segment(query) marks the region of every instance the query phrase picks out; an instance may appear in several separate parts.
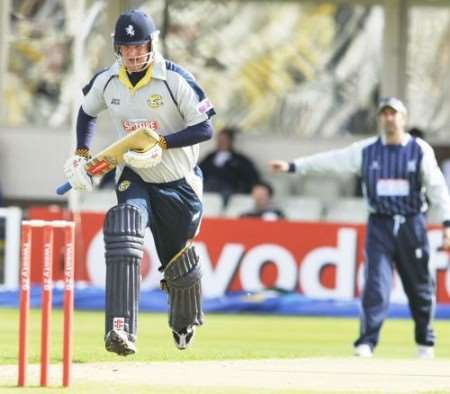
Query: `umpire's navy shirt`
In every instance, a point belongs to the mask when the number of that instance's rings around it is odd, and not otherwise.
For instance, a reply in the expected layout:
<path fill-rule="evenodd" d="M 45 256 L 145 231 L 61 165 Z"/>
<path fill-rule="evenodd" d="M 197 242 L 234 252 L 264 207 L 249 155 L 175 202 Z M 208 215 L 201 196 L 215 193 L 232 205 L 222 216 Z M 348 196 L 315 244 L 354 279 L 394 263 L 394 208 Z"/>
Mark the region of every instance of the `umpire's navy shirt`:
<path fill-rule="evenodd" d="M 421 139 L 405 134 L 401 145 L 386 144 L 383 137 L 373 137 L 355 143 L 345 148 L 326 152 L 294 160 L 295 171 L 304 174 L 358 174 L 363 180 L 365 196 L 368 203 L 369 212 L 390 215 L 412 215 L 428 211 L 427 197 L 433 207 L 437 208 L 443 223 L 450 221 L 450 200 L 447 186 L 442 173 L 438 166 L 433 149 L 428 143 Z"/>

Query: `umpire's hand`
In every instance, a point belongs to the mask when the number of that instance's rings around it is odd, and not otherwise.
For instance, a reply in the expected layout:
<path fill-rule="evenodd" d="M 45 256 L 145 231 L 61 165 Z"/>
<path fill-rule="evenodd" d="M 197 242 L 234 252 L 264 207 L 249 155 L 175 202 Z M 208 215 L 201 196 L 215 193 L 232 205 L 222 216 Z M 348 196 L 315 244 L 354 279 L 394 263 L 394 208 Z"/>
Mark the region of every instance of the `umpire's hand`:
<path fill-rule="evenodd" d="M 273 160 L 268 163 L 272 173 L 287 172 L 288 172 L 289 168 L 289 164 L 287 161 L 277 160 Z"/>

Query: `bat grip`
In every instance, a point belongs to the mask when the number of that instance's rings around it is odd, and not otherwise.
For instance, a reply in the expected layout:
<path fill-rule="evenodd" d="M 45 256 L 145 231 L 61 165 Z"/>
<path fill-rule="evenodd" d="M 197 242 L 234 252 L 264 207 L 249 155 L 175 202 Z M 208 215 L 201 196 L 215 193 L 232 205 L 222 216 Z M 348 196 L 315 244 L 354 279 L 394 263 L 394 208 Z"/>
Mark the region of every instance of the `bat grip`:
<path fill-rule="evenodd" d="M 65 183 L 57 188 L 56 191 L 56 192 L 58 195 L 62 195 L 64 194 L 72 188 L 71 184 L 68 182 Z"/>

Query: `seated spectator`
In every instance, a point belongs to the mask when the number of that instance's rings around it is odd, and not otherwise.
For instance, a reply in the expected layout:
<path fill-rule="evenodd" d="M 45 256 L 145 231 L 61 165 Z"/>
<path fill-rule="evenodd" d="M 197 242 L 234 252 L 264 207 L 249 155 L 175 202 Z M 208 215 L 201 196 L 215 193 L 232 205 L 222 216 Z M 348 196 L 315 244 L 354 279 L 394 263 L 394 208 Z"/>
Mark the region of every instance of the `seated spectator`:
<path fill-rule="evenodd" d="M 225 127 L 217 134 L 217 146 L 216 150 L 207 155 L 199 164 L 204 176 L 204 190 L 207 192 L 217 192 L 223 195 L 225 205 L 230 195 L 237 193 L 249 194 L 252 190 L 252 186 L 259 180 L 260 176 L 258 171 L 252 161 L 245 155 L 236 151 L 233 146 L 234 139 L 239 129 L 232 127 Z"/>
<path fill-rule="evenodd" d="M 244 213 L 239 216 L 242 218 L 260 218 L 263 220 L 272 221 L 286 218 L 282 210 L 274 206 L 272 200 L 274 191 L 271 185 L 266 182 L 260 181 L 253 185 L 252 191 L 252 195 L 254 202 L 254 209 L 250 211 Z"/>

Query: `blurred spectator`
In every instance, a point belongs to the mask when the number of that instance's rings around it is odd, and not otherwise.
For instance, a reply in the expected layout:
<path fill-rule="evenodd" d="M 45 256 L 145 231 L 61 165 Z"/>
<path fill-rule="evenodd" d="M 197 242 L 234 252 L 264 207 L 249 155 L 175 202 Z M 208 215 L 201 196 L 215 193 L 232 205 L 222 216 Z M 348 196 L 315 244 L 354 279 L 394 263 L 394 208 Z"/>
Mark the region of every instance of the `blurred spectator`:
<path fill-rule="evenodd" d="M 417 127 L 413 127 L 409 129 L 408 132 L 411 136 L 423 139 L 424 141 L 425 139 L 425 133 L 423 129 Z"/>
<path fill-rule="evenodd" d="M 254 185 L 251 192 L 254 202 L 254 209 L 250 211 L 242 213 L 240 216 L 242 218 L 247 218 L 251 217 L 256 218 L 260 218 L 263 220 L 272 221 L 286 218 L 282 210 L 274 206 L 272 199 L 273 197 L 274 191 L 272 187 L 268 182 L 260 181 Z"/>
<path fill-rule="evenodd" d="M 254 164 L 247 156 L 234 150 L 233 144 L 235 137 L 239 130 L 233 127 L 225 127 L 217 134 L 217 148 L 203 159 L 199 164 L 204 176 L 204 190 L 208 192 L 217 192 L 221 194 L 224 199 L 224 203 L 226 204 L 230 195 L 236 193 L 250 194 L 252 187 L 260 178 L 259 173 Z"/>

